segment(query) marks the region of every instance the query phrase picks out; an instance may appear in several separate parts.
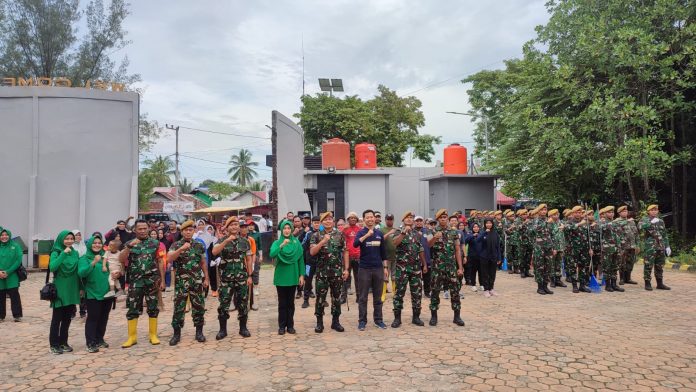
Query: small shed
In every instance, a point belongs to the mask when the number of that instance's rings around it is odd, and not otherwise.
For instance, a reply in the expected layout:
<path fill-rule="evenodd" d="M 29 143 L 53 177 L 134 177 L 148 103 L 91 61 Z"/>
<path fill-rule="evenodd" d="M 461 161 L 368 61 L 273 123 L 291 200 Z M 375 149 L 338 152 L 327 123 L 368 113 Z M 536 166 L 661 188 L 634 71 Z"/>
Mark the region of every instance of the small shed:
<path fill-rule="evenodd" d="M 499 176 L 491 175 L 467 175 L 440 174 L 421 178 L 421 181 L 428 181 L 429 185 L 429 207 L 428 216 L 433 217 L 436 211 L 442 208 L 446 208 L 450 213 L 457 210 L 465 211 L 473 209 L 480 210 L 494 210 L 497 204 L 496 183 Z"/>

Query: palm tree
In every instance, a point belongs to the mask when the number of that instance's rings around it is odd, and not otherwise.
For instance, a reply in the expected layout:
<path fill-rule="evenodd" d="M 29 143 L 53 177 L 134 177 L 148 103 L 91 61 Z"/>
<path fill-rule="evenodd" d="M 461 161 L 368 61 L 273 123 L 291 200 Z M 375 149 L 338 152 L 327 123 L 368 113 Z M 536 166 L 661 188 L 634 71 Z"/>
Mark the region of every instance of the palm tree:
<path fill-rule="evenodd" d="M 147 167 L 143 170 L 148 173 L 151 177 L 155 187 L 161 187 L 172 186 L 173 184 L 171 176 L 175 175 L 174 164 L 169 157 L 158 156 L 153 160 L 148 159 L 143 162 Z"/>
<path fill-rule="evenodd" d="M 188 178 L 184 178 L 179 184 L 179 189 L 180 193 L 190 193 L 193 189 L 193 184 L 186 179 Z"/>
<path fill-rule="evenodd" d="M 257 176 L 257 172 L 251 167 L 258 166 L 258 162 L 251 162 L 252 155 L 248 149 L 241 149 L 237 155 L 232 155 L 229 162 L 231 166 L 228 171 L 228 175 L 231 175 L 231 180 L 237 183 L 239 186 L 244 187 L 252 183 L 253 179 Z"/>
<path fill-rule="evenodd" d="M 263 182 L 258 181 L 250 184 L 247 188 L 247 190 L 252 191 L 265 191 Z"/>

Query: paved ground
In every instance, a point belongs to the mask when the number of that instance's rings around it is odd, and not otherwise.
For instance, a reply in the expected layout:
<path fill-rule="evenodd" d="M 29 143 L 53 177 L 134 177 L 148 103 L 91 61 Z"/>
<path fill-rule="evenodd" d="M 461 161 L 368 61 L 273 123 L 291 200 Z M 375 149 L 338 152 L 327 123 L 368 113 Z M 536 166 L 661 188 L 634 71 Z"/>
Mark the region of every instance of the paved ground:
<path fill-rule="evenodd" d="M 235 333 L 219 343 L 213 339 L 218 327 L 215 316 L 216 298 L 209 301 L 205 331 L 209 341 L 203 344 L 194 342 L 191 321 L 187 319 L 182 343 L 173 349 L 166 344 L 170 336 L 171 305 L 160 316 L 161 347 L 148 344 L 145 318 L 139 325 L 139 344 L 128 350 L 119 347 L 126 334 L 123 304 L 112 315 L 106 338 L 113 347 L 96 354 L 85 353 L 84 322 L 76 319 L 71 326 L 72 354 L 49 355 L 47 339 L 50 314 L 47 304 L 37 299 L 43 276 L 34 273 L 21 289 L 25 310 L 23 323 L 0 323 L 0 390 L 235 390 L 376 390 L 535 390 L 572 391 L 605 389 L 638 391 L 649 390 L 696 390 L 696 273 L 666 272 L 666 280 L 674 290 L 646 292 L 639 286 L 628 286 L 627 293 L 572 294 L 569 289 L 559 289 L 555 295 L 543 297 L 535 294 L 532 280 L 500 274 L 497 285 L 502 296 L 490 300 L 468 291 L 462 305 L 466 328 L 452 325 L 448 300 L 440 314 L 440 326 L 417 327 L 407 323 L 400 329 L 379 330 L 370 323 L 366 332 L 357 332 L 357 304 L 351 302 L 351 311 L 344 310 L 343 321 L 348 330 L 342 334 L 329 330 L 320 335 L 313 332 L 313 310 L 297 308 L 297 335 L 277 336 L 274 287 L 262 287 L 260 311 L 252 313 L 250 322 L 251 338 L 243 339 Z M 272 281 L 272 270 L 262 271 L 262 284 Z M 385 306 L 386 323 L 392 322 L 391 303 Z M 404 318 L 410 320 L 410 304 Z"/>

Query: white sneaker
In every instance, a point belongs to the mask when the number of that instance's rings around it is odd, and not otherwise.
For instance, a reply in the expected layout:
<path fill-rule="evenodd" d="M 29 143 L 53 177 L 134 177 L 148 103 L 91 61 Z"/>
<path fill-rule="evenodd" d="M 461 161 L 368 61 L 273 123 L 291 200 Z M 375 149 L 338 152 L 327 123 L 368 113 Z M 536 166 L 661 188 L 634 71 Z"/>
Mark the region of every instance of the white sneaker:
<path fill-rule="evenodd" d="M 444 294 L 444 299 L 450 299 L 449 291 L 445 291 Z"/>
<path fill-rule="evenodd" d="M 115 290 L 114 292 L 113 290 L 106 293 L 103 298 L 105 299 L 114 298 L 116 295 Z"/>
<path fill-rule="evenodd" d="M 478 287 L 474 285 L 474 286 L 471 287 L 471 291 L 473 292 L 477 292 L 478 291 Z"/>
<path fill-rule="evenodd" d="M 498 296 L 499 294 L 494 290 L 490 290 L 490 294 L 493 296 Z"/>
<path fill-rule="evenodd" d="M 486 291 L 485 290 L 484 286 L 480 286 L 480 290 L 482 291 Z"/>
<path fill-rule="evenodd" d="M 255 285 L 253 289 L 254 293 L 254 296 L 258 296 L 260 291 L 259 290 L 258 285 L 256 285 L 256 287 Z"/>
<path fill-rule="evenodd" d="M 484 291 L 484 297 L 489 298 L 491 297 L 491 293 L 488 291 Z"/>

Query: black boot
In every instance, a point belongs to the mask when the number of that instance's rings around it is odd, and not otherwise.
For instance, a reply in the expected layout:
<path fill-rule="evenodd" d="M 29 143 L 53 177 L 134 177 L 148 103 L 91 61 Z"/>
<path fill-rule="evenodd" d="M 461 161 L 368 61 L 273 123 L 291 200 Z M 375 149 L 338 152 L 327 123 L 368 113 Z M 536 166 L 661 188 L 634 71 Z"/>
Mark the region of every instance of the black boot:
<path fill-rule="evenodd" d="M 303 304 L 300 306 L 303 308 L 308 308 L 310 305 L 308 299 L 309 298 L 305 298 Z"/>
<path fill-rule="evenodd" d="M 392 328 L 399 328 L 401 325 L 402 324 L 401 319 L 401 310 L 394 310 L 394 320 L 391 325 Z"/>
<path fill-rule="evenodd" d="M 611 278 L 607 278 L 609 279 L 606 279 L 605 287 L 605 291 L 608 292 L 612 292 L 614 291 L 612 283 L 612 279 Z"/>
<path fill-rule="evenodd" d="M 645 290 L 650 291 L 654 290 L 653 289 L 651 285 L 651 280 L 645 280 Z"/>
<path fill-rule="evenodd" d="M 203 326 L 201 325 L 196 327 L 196 332 L 195 337 L 196 341 L 203 343 L 207 340 L 203 334 Z"/>
<path fill-rule="evenodd" d="M 578 283 L 577 282 L 573 280 L 572 285 L 572 292 L 575 293 L 579 293 Z"/>
<path fill-rule="evenodd" d="M 251 336 L 250 332 L 247 328 L 247 324 L 248 316 L 244 316 L 239 319 L 239 335 L 246 338 Z"/>
<path fill-rule="evenodd" d="M 625 281 L 625 273 L 620 271 L 619 271 L 619 285 L 624 285 Z"/>
<path fill-rule="evenodd" d="M 525 276 L 528 277 L 534 277 L 534 275 L 530 273 L 528 269 L 526 270 L 525 271 Z"/>
<path fill-rule="evenodd" d="M 623 292 L 626 290 L 617 285 L 617 278 L 613 278 L 611 279 L 612 283 L 612 288 L 613 288 L 615 292 Z"/>
<path fill-rule="evenodd" d="M 564 283 L 563 283 L 561 278 L 560 277 L 556 277 L 558 278 L 555 278 L 555 287 L 559 287 L 564 288 L 568 286 Z"/>
<path fill-rule="evenodd" d="M 624 283 L 627 284 L 637 284 L 637 282 L 632 280 L 631 277 L 631 275 L 632 271 L 626 271 L 625 274 Z"/>
<path fill-rule="evenodd" d="M 547 283 L 544 283 L 543 286 L 543 288 L 547 295 L 548 294 L 553 294 L 553 290 L 552 292 L 548 287 Z"/>
<path fill-rule="evenodd" d="M 579 286 L 579 290 L 582 292 L 587 293 L 591 293 L 591 290 L 585 285 L 586 284 L 581 282 Z"/>
<path fill-rule="evenodd" d="M 324 329 L 323 320 L 323 316 L 316 316 L 317 322 L 315 329 L 315 332 L 318 333 L 322 333 Z"/>
<path fill-rule="evenodd" d="M 515 272 L 513 268 L 511 268 L 508 270 L 508 274 L 514 274 Z"/>
<path fill-rule="evenodd" d="M 553 278 L 549 281 L 551 282 L 549 283 L 552 288 L 555 288 L 556 286 L 556 282 L 555 278 Z"/>
<path fill-rule="evenodd" d="M 225 338 L 227 335 L 227 319 L 219 319 L 220 330 L 219 331 L 216 336 L 216 340 L 220 340 Z"/>
<path fill-rule="evenodd" d="M 341 323 L 340 325 L 339 318 L 341 316 L 335 315 L 332 318 L 332 322 L 331 327 L 332 329 L 338 332 L 344 332 L 344 327 L 342 327 Z"/>
<path fill-rule="evenodd" d="M 418 326 L 424 326 L 424 323 L 420 318 L 421 309 L 413 309 L 412 324 L 414 324 Z"/>
<path fill-rule="evenodd" d="M 460 310 L 454 310 L 454 314 L 453 323 L 454 323 L 459 326 L 464 326 L 465 324 L 465 322 L 461 319 L 460 314 Z"/>
<path fill-rule="evenodd" d="M 663 280 L 661 277 L 660 279 L 656 279 L 657 281 L 656 289 L 661 290 L 671 290 L 671 288 L 663 284 Z"/>
<path fill-rule="evenodd" d="M 540 283 L 539 281 L 538 286 L 537 293 L 541 295 L 546 295 L 546 291 L 544 290 L 543 283 Z"/>
<path fill-rule="evenodd" d="M 431 310 L 431 318 L 429 322 L 429 325 L 432 326 L 436 326 L 438 321 L 437 316 L 437 310 Z"/>
<path fill-rule="evenodd" d="M 173 335 L 170 340 L 169 343 L 170 346 L 174 346 L 178 344 L 180 342 L 181 334 L 181 328 L 174 328 L 174 332 Z"/>

